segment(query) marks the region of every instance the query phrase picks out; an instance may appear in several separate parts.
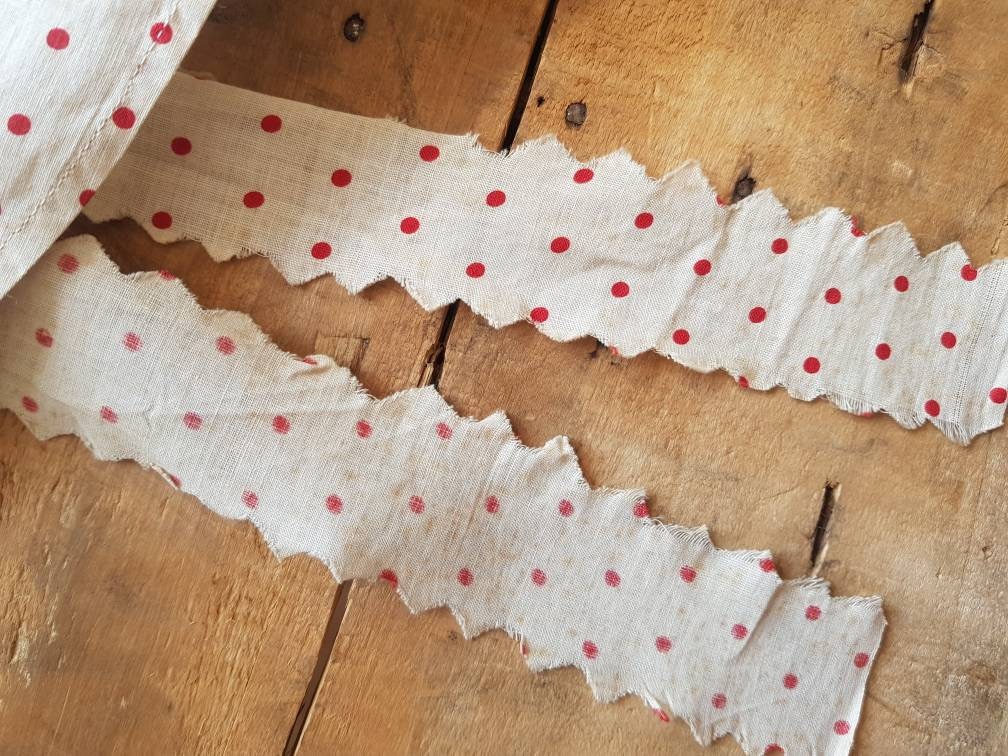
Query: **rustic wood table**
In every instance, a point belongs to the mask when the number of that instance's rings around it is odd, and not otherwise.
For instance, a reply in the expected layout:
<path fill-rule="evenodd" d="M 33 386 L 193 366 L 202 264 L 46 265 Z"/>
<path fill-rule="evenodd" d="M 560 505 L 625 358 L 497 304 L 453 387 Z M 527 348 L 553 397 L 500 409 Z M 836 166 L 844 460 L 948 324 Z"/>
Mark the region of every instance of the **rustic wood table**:
<path fill-rule="evenodd" d="M 439 131 L 480 133 L 490 149 L 555 131 L 582 160 L 625 145 L 655 176 L 696 157 L 727 201 L 771 185 L 797 217 L 836 204 L 856 213 L 865 229 L 903 218 L 924 251 L 960 238 L 978 265 L 1008 250 L 1008 44 L 1008 4 L 1002 0 L 893 0 L 871 3 L 783 0 L 639 0 L 620 4 L 598 0 L 221 0 L 183 66 L 240 87 Z M 890 626 L 872 676 L 856 749 L 865 753 L 994 753 L 1008 750 L 1005 515 L 1008 433 L 999 429 L 961 449 L 930 427 L 909 433 L 885 417 L 860 418 L 817 403 L 740 390 L 726 374 L 698 375 L 652 354 L 624 361 L 593 340 L 554 344 L 525 323 L 495 331 L 462 304 L 425 314 L 399 286 L 386 281 L 353 298 L 329 278 L 291 289 L 262 258 L 214 265 L 196 243 L 157 246 L 131 221 L 94 226 L 78 219 L 70 231 L 95 233 L 124 270 L 168 268 L 192 289 L 203 306 L 244 310 L 286 351 L 329 353 L 354 370 L 374 395 L 433 382 L 461 413 L 478 416 L 503 408 L 528 445 L 569 433 L 592 484 L 649 489 L 653 513 L 675 523 L 708 524 L 719 547 L 773 547 L 783 576 L 819 574 L 840 594 L 883 594 Z M 251 524 L 223 520 L 136 464 L 96 462 L 76 438 L 39 443 L 8 412 L 0 413 L 0 746 L 4 753 L 111 753 L 700 752 L 683 722 L 663 723 L 635 698 L 599 706 L 576 670 L 529 674 L 514 641 L 496 631 L 467 644 L 446 610 L 412 617 L 386 585 L 334 584 L 324 566 L 304 556 L 277 563 Z M 709 752 L 736 753 L 727 739 Z"/>

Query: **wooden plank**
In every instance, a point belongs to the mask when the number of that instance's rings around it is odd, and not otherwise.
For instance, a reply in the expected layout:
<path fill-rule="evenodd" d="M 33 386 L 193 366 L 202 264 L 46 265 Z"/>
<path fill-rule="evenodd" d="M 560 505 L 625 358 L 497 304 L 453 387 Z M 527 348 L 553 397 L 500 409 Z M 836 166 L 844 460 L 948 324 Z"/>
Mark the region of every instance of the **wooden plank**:
<path fill-rule="evenodd" d="M 931 428 L 908 433 L 886 418 L 858 419 L 821 402 L 802 404 L 778 392 L 759 395 L 743 391 L 724 375 L 695 375 L 653 354 L 622 361 L 588 339 L 560 346 L 523 324 L 496 332 L 462 306 L 451 331 L 440 388 L 459 411 L 478 416 L 503 407 L 525 443 L 539 444 L 558 432 L 571 434 L 590 482 L 615 486 L 644 485 L 652 494 L 652 511 L 671 522 L 710 524 L 715 542 L 726 547 L 774 547 L 783 575 L 797 577 L 817 568 L 839 594 L 884 594 L 890 624 L 855 746 L 867 753 L 1005 752 L 1006 742 L 1005 542 L 1004 493 L 1006 434 L 1002 429 L 959 449 Z M 1008 52 L 999 35 L 1008 18 L 1004 3 L 949 0 L 934 5 L 910 76 L 900 73 L 917 2 L 876 4 L 747 2 L 723 0 L 697 4 L 644 0 L 622 6 L 561 1 L 519 135 L 525 138 L 556 132 L 583 159 L 626 145 L 654 176 L 697 157 L 727 198 L 740 178 L 771 186 L 799 217 L 831 203 L 861 214 L 866 228 L 903 217 L 925 250 L 960 237 L 980 263 L 1005 248 L 1008 96 L 1000 83 Z M 514 643 L 498 632 L 465 646 L 446 611 L 409 619 L 386 588 L 356 586 L 309 728 L 306 750 L 400 753 L 408 751 L 614 753 L 652 748 L 682 753 L 699 752 L 683 723 L 663 724 L 637 702 L 595 706 L 579 673 L 567 670 L 535 677 L 523 670 Z M 588 120 L 579 131 L 564 126 L 566 104 L 580 99 L 587 104 Z M 833 485 L 831 513 L 822 511 L 826 483 Z M 738 752 L 723 740 L 711 752 Z"/>
<path fill-rule="evenodd" d="M 73 753 L 159 752 L 241 753 L 282 751 L 306 691 L 336 594 L 336 586 L 322 565 L 301 556 L 279 565 L 252 526 L 224 521 L 133 464 L 97 463 L 76 439 L 37 443 L 8 412 L 0 415 L 0 632 L 0 731 L 3 751 Z M 458 131 L 476 128 L 499 140 L 525 63 L 541 10 L 526 2 L 495 10 L 491 1 L 465 4 L 434 0 L 356 3 L 312 1 L 280 4 L 264 0 L 219 3 L 184 65 L 230 84 L 370 115 L 395 116 L 431 129 Z M 79 220 L 71 232 L 93 231 L 124 270 L 167 268 L 180 277 L 204 306 L 245 310 L 282 348 L 301 354 L 324 351 L 352 368 L 371 392 L 381 395 L 420 383 L 445 313 L 425 314 L 397 285 L 380 284 L 353 298 L 328 279 L 291 289 L 263 259 L 216 265 L 195 244 L 155 245 L 130 221 L 95 227 Z M 356 44 L 343 38 L 343 24 L 356 10 L 367 23 Z"/>

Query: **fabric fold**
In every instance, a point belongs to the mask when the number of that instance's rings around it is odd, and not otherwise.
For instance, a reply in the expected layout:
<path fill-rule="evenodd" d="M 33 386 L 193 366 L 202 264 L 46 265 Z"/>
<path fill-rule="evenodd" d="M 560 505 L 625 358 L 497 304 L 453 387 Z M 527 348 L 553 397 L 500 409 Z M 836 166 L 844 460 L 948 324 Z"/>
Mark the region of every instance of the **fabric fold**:
<path fill-rule="evenodd" d="M 4 295 L 76 216 L 128 145 L 197 34 L 213 4 L 212 0 L 106 0 L 96 4 L 69 0 L 0 0 L 0 227 L 0 298 Z"/>

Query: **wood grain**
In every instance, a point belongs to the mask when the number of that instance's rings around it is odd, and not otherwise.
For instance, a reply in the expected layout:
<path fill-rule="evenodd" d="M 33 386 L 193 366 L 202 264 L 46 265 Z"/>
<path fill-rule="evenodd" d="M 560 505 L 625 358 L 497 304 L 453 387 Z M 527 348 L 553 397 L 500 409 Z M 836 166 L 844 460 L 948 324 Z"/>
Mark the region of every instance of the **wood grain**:
<path fill-rule="evenodd" d="M 570 433 L 592 484 L 644 486 L 652 493 L 652 511 L 673 522 L 710 525 L 715 542 L 724 547 L 774 547 L 783 574 L 793 578 L 816 569 L 841 594 L 883 594 L 890 625 L 872 680 L 856 750 L 867 753 L 999 753 L 1008 749 L 1005 567 L 1005 433 L 1002 429 L 959 449 L 931 428 L 908 433 L 883 416 L 864 420 L 820 403 L 802 404 L 783 395 L 745 392 L 724 375 L 695 375 L 653 354 L 622 361 L 593 341 L 553 344 L 522 324 L 496 332 L 462 305 L 450 333 L 440 388 L 459 411 L 478 416 L 503 407 L 524 442 L 538 445 L 557 433 Z M 1003 252 L 1008 214 L 1005 71 L 1008 49 L 999 38 L 1008 10 L 1002 2 L 935 2 L 910 76 L 900 70 L 918 3 L 738 2 L 671 3 L 649 0 L 620 4 L 560 1 L 519 136 L 525 139 L 556 131 L 582 159 L 626 145 L 654 176 L 697 157 L 726 198 L 747 178 L 773 188 L 798 217 L 833 203 L 859 214 L 866 229 L 903 217 L 924 250 L 961 238 L 978 263 Z M 465 646 L 445 611 L 410 619 L 386 589 L 356 585 L 306 736 L 305 751 L 404 752 L 613 753 L 654 748 L 679 753 L 699 752 L 683 723 L 662 724 L 637 701 L 595 706 L 581 675 L 569 669 L 536 677 L 525 671 L 513 643 L 497 632 Z M 587 105 L 588 120 L 578 131 L 564 126 L 566 104 L 581 100 Z M 821 517 L 826 484 L 834 486 L 832 516 Z M 712 752 L 738 752 L 735 745 L 723 740 Z"/>
<path fill-rule="evenodd" d="M 283 749 L 309 684 L 338 587 L 320 564 L 301 556 L 279 564 L 250 525 L 226 522 L 133 464 L 96 462 L 78 441 L 66 438 L 40 444 L 6 411 L 0 417 L 0 643 L 0 751 L 24 753 L 277 753 Z M 481 130 L 493 141 L 502 135 L 542 9 L 536 3 L 448 2 L 249 2 L 220 2 L 184 65 L 230 84 L 369 115 L 393 115 L 425 128 L 450 131 Z M 385 283 L 351 298 L 329 278 L 293 289 L 262 259 L 216 265 L 195 244 L 155 245 L 130 221 L 97 226 L 78 220 L 68 233 L 94 232 L 123 270 L 167 268 L 181 278 L 204 306 L 244 310 L 283 348 L 297 353 L 327 352 L 351 367 L 371 392 L 381 395 L 422 382 L 445 313 L 424 313 L 399 287 Z M 343 21 L 356 11 L 368 21 L 366 31 L 355 44 L 342 37 Z"/>

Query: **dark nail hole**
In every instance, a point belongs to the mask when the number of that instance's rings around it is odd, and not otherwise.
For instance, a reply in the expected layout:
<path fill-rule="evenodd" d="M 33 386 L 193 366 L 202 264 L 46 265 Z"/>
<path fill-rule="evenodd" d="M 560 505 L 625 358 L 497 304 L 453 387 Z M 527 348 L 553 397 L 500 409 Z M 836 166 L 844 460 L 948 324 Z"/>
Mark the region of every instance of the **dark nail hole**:
<path fill-rule="evenodd" d="M 536 105 L 537 107 L 541 107 L 545 102 L 546 98 L 544 96 L 540 95 L 536 97 Z"/>
<path fill-rule="evenodd" d="M 754 191 L 756 184 L 756 180 L 750 176 L 748 167 L 741 174 L 733 186 L 731 197 L 731 202 L 734 203 L 750 195 Z"/>
<path fill-rule="evenodd" d="M 565 120 L 568 127 L 573 128 L 579 128 L 585 123 L 587 116 L 587 105 L 583 102 L 571 102 L 567 107 L 565 113 Z"/>
<path fill-rule="evenodd" d="M 351 42 L 355 42 L 359 40 L 364 31 L 366 26 L 366 21 L 357 13 L 355 13 L 345 20 L 343 28 L 344 37 Z"/>

